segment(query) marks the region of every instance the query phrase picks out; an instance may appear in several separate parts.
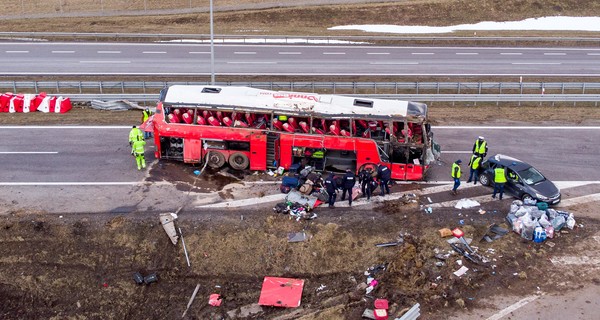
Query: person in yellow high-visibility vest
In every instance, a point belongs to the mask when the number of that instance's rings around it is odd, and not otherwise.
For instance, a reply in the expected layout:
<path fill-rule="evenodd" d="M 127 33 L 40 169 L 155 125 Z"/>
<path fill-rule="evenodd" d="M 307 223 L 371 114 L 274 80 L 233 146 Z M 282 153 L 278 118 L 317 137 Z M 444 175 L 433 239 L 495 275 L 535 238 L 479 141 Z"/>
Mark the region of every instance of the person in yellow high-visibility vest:
<path fill-rule="evenodd" d="M 459 192 L 457 190 L 460 185 L 461 170 L 460 165 L 463 162 L 459 159 L 452 164 L 451 172 L 451 176 L 454 180 L 454 184 L 453 188 L 451 192 L 454 196 L 455 195 Z"/>
<path fill-rule="evenodd" d="M 138 138 L 138 140 L 134 141 L 132 147 L 132 155 L 134 155 L 136 160 L 138 170 L 142 170 L 141 169 L 146 167 L 145 156 L 144 157 L 146 143 L 143 138 Z"/>
<path fill-rule="evenodd" d="M 148 109 L 150 108 L 145 108 L 145 110 L 143 110 L 142 119 L 142 124 L 145 123 L 152 114 L 152 112 Z M 144 131 L 143 133 L 144 139 L 148 139 L 153 134 L 150 132 Z"/>
<path fill-rule="evenodd" d="M 471 156 L 469 163 L 469 172 L 470 170 L 469 177 L 466 183 L 470 183 L 472 180 L 476 186 L 476 182 L 477 184 L 479 170 L 482 158 L 479 156 L 475 154 Z"/>
<path fill-rule="evenodd" d="M 143 134 L 141 130 L 134 125 L 131 130 L 129 134 L 129 145 L 132 146 L 134 142 L 138 140 L 138 138 L 142 138 L 143 140 Z"/>
<path fill-rule="evenodd" d="M 481 156 L 483 159 L 487 154 L 488 148 L 487 143 L 484 138 L 483 136 L 479 136 L 477 140 L 475 142 L 473 148 L 473 154 Z"/>
<path fill-rule="evenodd" d="M 503 196 L 504 190 L 504 186 L 507 181 L 506 173 L 506 169 L 502 167 L 498 167 L 494 169 L 494 189 L 492 197 L 493 198 L 495 199 L 497 193 L 499 193 L 499 198 L 501 201 Z"/>

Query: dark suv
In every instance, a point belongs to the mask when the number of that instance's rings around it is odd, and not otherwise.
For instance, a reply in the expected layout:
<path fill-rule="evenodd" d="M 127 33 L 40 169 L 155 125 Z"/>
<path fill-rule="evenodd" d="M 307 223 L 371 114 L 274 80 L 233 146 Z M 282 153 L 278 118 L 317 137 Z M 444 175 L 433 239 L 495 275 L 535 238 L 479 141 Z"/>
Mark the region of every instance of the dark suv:
<path fill-rule="evenodd" d="M 547 179 L 536 169 L 530 165 L 517 159 L 503 155 L 497 154 L 484 161 L 480 170 L 479 180 L 482 185 L 491 186 L 494 182 L 494 169 L 499 166 L 505 168 L 507 173 L 507 181 L 505 185 L 505 191 L 522 200 L 530 199 L 534 199 L 540 202 L 545 202 L 549 204 L 556 204 L 560 202 L 561 198 L 560 190 L 551 181 Z"/>

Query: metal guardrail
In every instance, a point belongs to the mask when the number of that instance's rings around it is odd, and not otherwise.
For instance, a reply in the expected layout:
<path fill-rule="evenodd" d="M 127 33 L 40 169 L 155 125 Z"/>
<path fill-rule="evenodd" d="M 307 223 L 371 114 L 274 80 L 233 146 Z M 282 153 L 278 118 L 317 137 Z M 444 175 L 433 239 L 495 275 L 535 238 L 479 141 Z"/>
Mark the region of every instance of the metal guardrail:
<path fill-rule="evenodd" d="M 600 37 L 488 37 L 430 36 L 319 36 L 304 35 L 300 36 L 292 35 L 214 35 L 214 42 L 219 43 L 234 39 L 239 40 L 243 43 L 284 43 L 295 44 L 308 43 L 317 40 L 325 44 L 334 44 L 339 45 L 340 41 L 357 42 L 379 42 L 383 41 L 394 42 L 421 42 L 426 43 L 451 42 L 487 42 L 491 43 L 506 42 L 566 42 L 571 43 L 575 42 L 600 45 Z M 149 39 L 159 39 L 168 40 L 177 39 L 210 40 L 210 34 L 150 34 L 128 33 L 80 33 L 58 32 L 0 32 L 0 38 L 29 39 L 47 38 L 52 39 L 92 39 L 99 40 L 138 39 L 143 42 Z"/>
<path fill-rule="evenodd" d="M 517 94 L 532 94 L 536 93 L 561 94 L 585 94 L 600 93 L 600 82 L 443 82 L 217 82 L 216 85 L 225 86 L 245 86 L 263 89 L 327 93 L 338 94 L 405 94 L 409 93 L 420 94 Z M 162 88 L 173 85 L 209 85 L 209 82 L 174 81 L 129 81 L 125 82 L 115 81 L 0 81 L 0 89 L 9 90 L 16 92 L 29 91 L 33 90 L 37 93 L 44 91 L 52 93 L 124 93 L 158 93 Z"/>
<path fill-rule="evenodd" d="M 600 99 L 600 95 L 594 94 L 522 94 L 426 94 L 390 94 L 384 95 L 370 94 L 366 94 L 357 96 L 390 99 L 426 102 L 575 102 L 594 102 L 596 106 Z M 125 100 L 139 102 L 156 102 L 159 98 L 159 94 L 69 94 L 67 95 L 73 102 L 88 102 L 94 100 Z"/>

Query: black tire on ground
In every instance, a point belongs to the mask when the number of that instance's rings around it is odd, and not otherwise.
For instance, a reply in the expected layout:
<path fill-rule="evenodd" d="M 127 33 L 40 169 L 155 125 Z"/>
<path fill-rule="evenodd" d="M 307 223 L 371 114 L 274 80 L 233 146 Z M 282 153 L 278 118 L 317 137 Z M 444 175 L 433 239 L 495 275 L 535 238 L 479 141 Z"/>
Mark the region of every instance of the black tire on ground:
<path fill-rule="evenodd" d="M 236 152 L 236 153 L 231 154 L 229 158 L 229 163 L 232 168 L 236 170 L 244 170 L 248 168 L 250 162 L 247 156 L 244 154 L 240 152 Z"/>
<path fill-rule="evenodd" d="M 206 157 L 209 166 L 216 169 L 221 168 L 225 163 L 225 157 L 222 153 L 218 152 L 212 151 Z"/>
<path fill-rule="evenodd" d="M 490 186 L 491 184 L 490 178 L 489 175 L 485 174 L 481 174 L 479 177 L 479 181 L 482 185 L 486 186 Z"/>

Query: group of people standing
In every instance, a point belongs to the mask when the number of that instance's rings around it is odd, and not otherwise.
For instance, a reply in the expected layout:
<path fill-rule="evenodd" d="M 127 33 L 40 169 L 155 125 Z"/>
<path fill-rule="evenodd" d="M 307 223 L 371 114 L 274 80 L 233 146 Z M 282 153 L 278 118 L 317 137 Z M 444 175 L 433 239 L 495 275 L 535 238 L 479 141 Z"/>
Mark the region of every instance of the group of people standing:
<path fill-rule="evenodd" d="M 479 178 L 479 173 L 483 160 L 486 156 L 488 151 L 488 146 L 487 142 L 483 136 L 479 136 L 473 145 L 472 154 L 468 163 L 469 171 L 469 176 L 467 183 L 472 181 L 476 185 Z M 502 200 L 504 190 L 504 186 L 507 181 L 506 174 L 506 169 L 502 167 L 496 167 L 494 170 L 494 189 L 492 198 L 496 199 L 496 194 L 499 194 L 499 199 Z M 451 171 L 451 176 L 455 182 L 451 192 L 454 196 L 458 194 L 458 187 L 460 186 L 461 168 L 460 166 L 462 162 L 459 158 L 452 164 Z"/>
<path fill-rule="evenodd" d="M 351 169 L 347 169 L 345 175 L 341 179 L 332 173 L 325 179 L 324 184 L 329 197 L 328 200 L 329 208 L 335 208 L 334 202 L 335 203 L 337 196 L 337 190 L 342 189 L 342 196 L 341 200 L 345 202 L 346 194 L 348 194 L 348 201 L 350 206 L 352 205 L 353 197 L 353 188 L 355 187 L 357 180 L 359 184 L 360 182 L 362 194 L 366 195 L 368 202 L 378 186 L 380 187 L 381 191 L 380 195 L 390 194 L 390 190 L 389 185 L 391 181 L 391 172 L 389 168 L 384 165 L 380 164 L 375 173 L 371 167 L 365 168 L 359 172 L 358 178 Z"/>
<path fill-rule="evenodd" d="M 140 170 L 146 167 L 145 156 L 145 147 L 146 143 L 145 140 L 151 137 L 153 133 L 149 132 L 143 131 L 134 125 L 130 131 L 129 136 L 129 144 L 132 148 L 130 153 L 135 157 L 138 170 Z M 148 120 L 152 113 L 147 107 L 142 114 L 142 124 Z"/>

